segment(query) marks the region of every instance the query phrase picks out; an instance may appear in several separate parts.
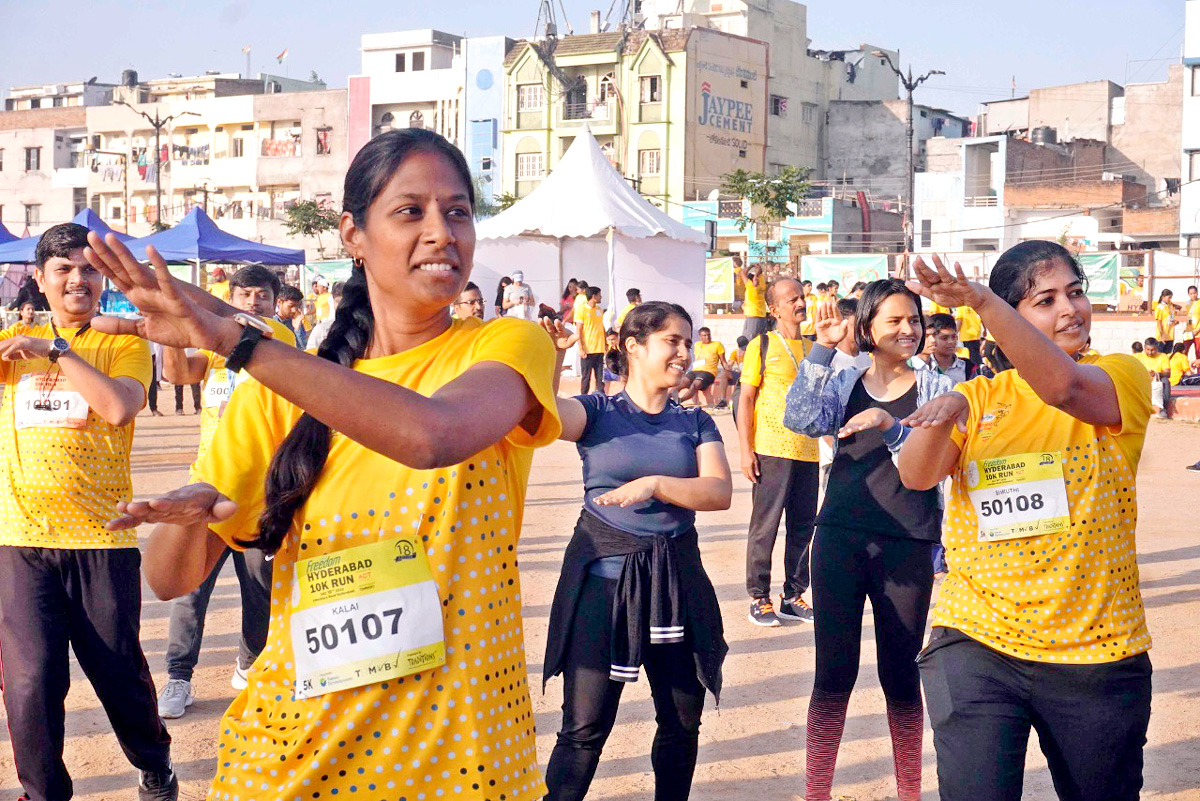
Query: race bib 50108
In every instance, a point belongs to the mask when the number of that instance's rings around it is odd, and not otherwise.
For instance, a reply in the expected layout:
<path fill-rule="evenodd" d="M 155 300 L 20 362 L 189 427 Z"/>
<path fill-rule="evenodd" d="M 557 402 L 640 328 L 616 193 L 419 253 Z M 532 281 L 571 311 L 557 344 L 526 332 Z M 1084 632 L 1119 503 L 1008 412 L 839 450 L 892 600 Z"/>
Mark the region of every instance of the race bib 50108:
<path fill-rule="evenodd" d="M 1065 531 L 1070 527 L 1070 514 L 1060 452 L 1030 453 L 971 461 L 967 467 L 965 484 L 979 523 L 979 540 L 983 542 L 1031 537 Z"/>
<path fill-rule="evenodd" d="M 351 548 L 298 562 L 294 576 L 290 626 L 296 672 L 294 688 L 296 698 L 303 699 L 370 684 L 440 666 L 446 661 L 441 603 L 420 539 L 404 537 Z"/>

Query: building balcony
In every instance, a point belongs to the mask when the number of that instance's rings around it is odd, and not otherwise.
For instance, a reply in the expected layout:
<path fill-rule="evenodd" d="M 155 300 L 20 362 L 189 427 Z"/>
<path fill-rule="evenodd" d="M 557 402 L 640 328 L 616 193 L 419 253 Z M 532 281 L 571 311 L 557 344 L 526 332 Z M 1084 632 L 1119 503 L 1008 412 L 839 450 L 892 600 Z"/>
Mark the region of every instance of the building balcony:
<path fill-rule="evenodd" d="M 615 131 L 617 114 L 615 101 L 610 100 L 578 103 L 561 103 L 556 106 L 556 123 L 564 127 L 581 126 L 588 123 L 594 133 L 599 132 L 609 133 Z"/>
<path fill-rule="evenodd" d="M 1091 209 L 1145 202 L 1146 187 L 1136 181 L 1114 180 L 1085 181 L 1056 183 L 1020 184 L 1007 184 L 1004 190 L 1005 207 L 1017 209 Z"/>
<path fill-rule="evenodd" d="M 964 198 L 964 206 L 970 208 L 992 208 L 998 206 L 998 197 L 995 195 L 985 195 L 983 196 L 969 196 Z"/>

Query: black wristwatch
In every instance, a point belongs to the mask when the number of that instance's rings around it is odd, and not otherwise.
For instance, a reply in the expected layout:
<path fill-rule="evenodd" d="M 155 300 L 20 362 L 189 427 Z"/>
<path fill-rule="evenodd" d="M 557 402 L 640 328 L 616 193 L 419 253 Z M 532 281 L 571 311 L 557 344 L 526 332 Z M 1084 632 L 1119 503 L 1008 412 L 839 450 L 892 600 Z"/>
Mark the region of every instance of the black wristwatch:
<path fill-rule="evenodd" d="M 56 363 L 59 358 L 70 351 L 70 343 L 63 337 L 57 336 L 51 342 L 47 358 L 51 364 Z"/>
<path fill-rule="evenodd" d="M 249 361 L 256 346 L 265 337 L 270 338 L 273 334 L 273 330 L 267 323 L 252 315 L 244 313 L 234 314 L 233 319 L 243 326 L 242 335 L 226 359 L 226 368 L 236 373 L 241 371 Z"/>

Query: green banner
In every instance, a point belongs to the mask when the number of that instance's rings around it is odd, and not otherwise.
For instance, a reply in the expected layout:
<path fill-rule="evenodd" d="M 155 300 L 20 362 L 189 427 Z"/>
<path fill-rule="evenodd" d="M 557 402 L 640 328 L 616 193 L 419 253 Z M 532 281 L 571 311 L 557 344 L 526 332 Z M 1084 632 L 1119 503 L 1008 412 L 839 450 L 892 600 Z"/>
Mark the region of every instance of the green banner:
<path fill-rule="evenodd" d="M 706 268 L 705 293 L 704 298 L 706 303 L 732 303 L 734 298 L 733 260 L 730 256 L 706 259 Z"/>
<path fill-rule="evenodd" d="M 1084 270 L 1088 283 L 1087 295 L 1091 303 L 1116 306 L 1119 300 L 1119 255 L 1115 253 L 1082 253 L 1077 257 Z"/>
<path fill-rule="evenodd" d="M 811 281 L 815 284 L 835 280 L 839 282 L 843 295 L 857 281 L 869 282 L 889 278 L 889 262 L 886 254 L 838 254 L 836 255 L 807 255 L 802 257 L 801 262 L 802 279 Z"/>

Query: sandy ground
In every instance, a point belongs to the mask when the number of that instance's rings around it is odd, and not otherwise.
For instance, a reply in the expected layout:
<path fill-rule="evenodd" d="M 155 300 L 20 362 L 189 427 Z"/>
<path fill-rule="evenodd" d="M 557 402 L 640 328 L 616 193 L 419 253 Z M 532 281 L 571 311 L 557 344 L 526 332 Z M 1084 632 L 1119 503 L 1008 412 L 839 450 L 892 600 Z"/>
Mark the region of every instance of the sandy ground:
<path fill-rule="evenodd" d="M 796 623 L 777 629 L 759 629 L 746 622 L 743 539 L 750 506 L 748 482 L 737 475 L 732 509 L 700 517 L 703 558 L 721 601 L 730 648 L 721 709 L 706 711 L 692 798 L 704 801 L 789 801 L 801 795 L 805 720 L 814 655 L 812 626 Z M 1200 667 L 1190 623 L 1200 620 L 1200 543 L 1193 504 L 1200 478 L 1181 469 L 1200 456 L 1200 425 L 1152 421 L 1139 476 L 1141 580 L 1154 641 L 1154 709 L 1145 756 L 1145 798 L 1200 799 Z M 559 722 L 560 682 L 552 682 L 543 696 L 539 689 L 547 618 L 562 553 L 581 500 L 580 465 L 574 447 L 558 443 L 538 453 L 534 463 L 521 548 L 526 638 L 542 760 L 547 760 Z M 184 718 L 169 722 L 182 798 L 202 799 L 215 768 L 215 735 L 220 715 L 234 695 L 228 680 L 237 650 L 238 590 L 230 562 L 212 598 L 200 667 L 196 674 L 197 701 Z M 861 801 L 894 797 L 895 791 L 883 699 L 875 671 L 871 620 L 864 627 L 863 665 L 850 707 L 834 791 Z M 135 799 L 136 773 L 124 758 L 90 687 L 75 665 L 68 704 L 66 760 L 74 779 L 78 799 Z M 627 801 L 653 797 L 649 752 L 655 723 L 645 680 L 626 689 L 618 721 L 593 784 L 591 797 Z M 199 432 L 197 416 L 152 418 L 139 417 L 133 460 L 135 491 L 141 497 L 183 483 Z M 169 605 L 153 600 L 147 590 L 142 620 L 142 640 L 157 683 L 165 682 L 164 652 Z M 1055 798 L 1035 737 L 1031 738 L 1024 799 Z M 0 748 L 0 799 L 20 795 L 9 747 Z M 925 731 L 924 798 L 936 799 L 936 774 L 931 732 Z M 738 464 L 732 422 L 727 414 L 719 418 L 733 465 Z"/>

